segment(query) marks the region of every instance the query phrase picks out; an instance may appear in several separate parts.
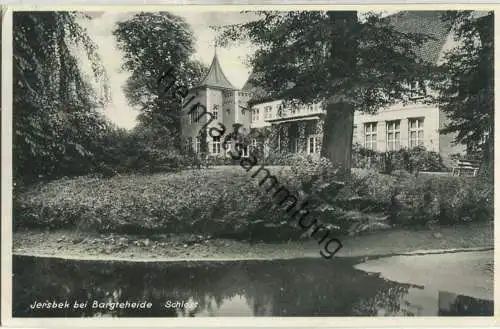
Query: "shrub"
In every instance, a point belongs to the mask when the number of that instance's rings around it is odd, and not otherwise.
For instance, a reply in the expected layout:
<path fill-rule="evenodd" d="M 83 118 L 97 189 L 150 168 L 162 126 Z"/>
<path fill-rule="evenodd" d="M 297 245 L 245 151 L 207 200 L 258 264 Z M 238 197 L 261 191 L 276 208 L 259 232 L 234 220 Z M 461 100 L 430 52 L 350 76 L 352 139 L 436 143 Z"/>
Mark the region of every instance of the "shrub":
<path fill-rule="evenodd" d="M 239 165 L 239 161 L 235 161 L 231 158 L 232 157 L 219 155 L 220 156 L 209 156 L 207 160 L 211 166 L 220 166 L 235 165 Z"/>
<path fill-rule="evenodd" d="M 399 181 L 392 195 L 391 210 L 391 220 L 394 224 L 411 225 L 419 225 L 431 222 L 438 222 L 442 224 L 453 224 L 463 222 L 488 220 L 493 218 L 493 185 L 484 180 L 478 178 L 445 176 L 432 177 L 421 176 L 417 177 L 407 177 L 403 180 Z"/>
<path fill-rule="evenodd" d="M 285 166 L 289 165 L 289 161 L 294 155 L 290 153 L 286 152 L 272 152 L 266 157 L 261 159 L 260 163 L 265 164 L 263 165 L 280 166 Z"/>
<path fill-rule="evenodd" d="M 129 167 L 124 170 L 131 172 L 135 171 L 141 173 L 149 173 L 168 172 L 180 170 L 184 164 L 184 157 L 175 150 L 169 150 L 154 148 L 144 148 L 138 152 L 137 156 L 129 159 L 128 163 Z"/>
<path fill-rule="evenodd" d="M 382 174 L 377 171 L 373 170 L 362 169 L 353 171 L 351 181 L 349 182 L 349 186 L 357 196 L 376 201 L 380 203 L 389 204 L 390 202 L 391 195 L 395 186 L 394 186 L 396 179 L 394 176 Z"/>
<path fill-rule="evenodd" d="M 444 164 L 440 154 L 432 151 L 428 151 L 423 147 L 416 147 L 412 149 L 401 149 L 397 151 L 379 152 L 364 148 L 359 145 L 355 145 L 353 149 L 353 167 L 367 169 L 376 169 L 385 173 L 389 174 L 394 170 L 404 170 L 410 172 L 422 171 L 439 172 L 448 170 Z"/>

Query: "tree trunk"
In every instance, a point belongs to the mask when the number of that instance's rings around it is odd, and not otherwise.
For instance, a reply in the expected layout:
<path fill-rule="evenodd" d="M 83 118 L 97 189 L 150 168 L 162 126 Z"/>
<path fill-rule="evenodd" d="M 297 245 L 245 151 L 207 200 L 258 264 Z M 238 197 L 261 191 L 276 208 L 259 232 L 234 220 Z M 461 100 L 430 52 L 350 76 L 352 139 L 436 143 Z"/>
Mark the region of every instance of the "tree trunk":
<path fill-rule="evenodd" d="M 484 85 L 482 87 L 485 91 L 487 102 L 481 102 L 479 106 L 488 106 L 489 122 L 489 126 L 487 130 L 488 135 L 485 147 L 483 150 L 483 167 L 485 167 L 484 173 L 492 179 L 494 179 L 494 99 L 493 95 L 494 81 L 494 34 L 493 29 L 494 25 L 493 21 L 494 15 L 487 15 L 477 19 L 476 23 L 481 42 L 482 49 L 480 59 L 481 62 L 480 67 L 482 80 Z"/>
<path fill-rule="evenodd" d="M 349 171 L 351 167 L 351 156 L 353 137 L 354 114 L 355 110 L 353 105 L 345 102 L 340 102 L 338 103 L 331 103 L 327 104 L 326 113 L 326 117 L 323 128 L 323 140 L 321 156 L 330 160 L 334 165 L 339 166 Z"/>
<path fill-rule="evenodd" d="M 323 127 L 323 142 L 321 155 L 331 161 L 333 165 L 341 167 L 346 173 L 350 173 L 351 163 L 351 153 L 352 149 L 354 116 L 355 108 L 352 102 L 343 95 L 338 94 L 334 96 L 327 101 L 326 106 L 326 118 Z M 328 46 L 329 50 L 329 56 L 342 61 L 341 70 L 337 67 L 331 73 L 332 80 L 341 79 L 349 79 L 356 75 L 357 65 L 357 60 L 358 40 L 351 37 L 356 30 L 358 25 L 357 11 L 336 12 L 338 11 L 329 11 L 328 15 L 333 27 L 331 38 Z"/>

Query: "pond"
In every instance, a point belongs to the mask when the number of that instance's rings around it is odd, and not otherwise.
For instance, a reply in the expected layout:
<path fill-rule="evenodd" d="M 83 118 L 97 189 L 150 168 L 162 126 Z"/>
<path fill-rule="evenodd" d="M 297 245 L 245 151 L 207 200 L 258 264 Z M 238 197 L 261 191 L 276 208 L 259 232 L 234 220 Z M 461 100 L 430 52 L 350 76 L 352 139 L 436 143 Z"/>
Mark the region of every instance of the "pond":
<path fill-rule="evenodd" d="M 304 259 L 257 261 L 205 262 L 167 262 L 162 263 L 82 261 L 15 256 L 13 264 L 13 317 L 92 317 L 101 316 L 124 317 L 189 317 L 222 316 L 433 316 L 441 315 L 476 316 L 493 316 L 493 300 L 480 296 L 472 296 L 456 291 L 440 290 L 439 286 L 405 283 L 397 278 L 387 279 L 378 274 L 383 270 L 357 269 L 355 265 L 363 262 L 359 259 Z M 61 305 L 54 309 L 37 303 L 54 302 Z M 363 263 L 375 268 L 380 265 L 380 259 Z"/>

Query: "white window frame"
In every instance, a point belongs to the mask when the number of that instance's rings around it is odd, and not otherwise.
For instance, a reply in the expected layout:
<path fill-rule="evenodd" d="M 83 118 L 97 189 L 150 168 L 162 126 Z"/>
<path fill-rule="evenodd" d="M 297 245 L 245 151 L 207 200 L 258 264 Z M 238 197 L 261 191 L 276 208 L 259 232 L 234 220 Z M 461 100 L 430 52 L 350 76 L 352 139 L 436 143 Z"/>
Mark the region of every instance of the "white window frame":
<path fill-rule="evenodd" d="M 195 123 L 195 117 L 197 110 L 196 110 L 192 112 L 190 112 L 189 119 L 189 123 L 191 124 Z"/>
<path fill-rule="evenodd" d="M 401 147 L 401 120 L 393 120 L 391 121 L 387 121 L 386 124 L 386 135 L 387 147 L 387 151 L 398 151 Z"/>
<path fill-rule="evenodd" d="M 194 150 L 195 148 L 195 153 L 201 153 L 201 137 L 197 136 L 195 139 L 195 145 Z"/>
<path fill-rule="evenodd" d="M 364 147 L 368 149 L 375 150 L 373 151 L 377 150 L 377 130 L 378 126 L 377 122 L 370 122 L 364 124 Z"/>
<path fill-rule="evenodd" d="M 417 146 L 423 146 L 424 144 L 424 118 L 409 118 L 408 121 L 408 132 L 409 148 L 413 148 Z M 412 133 L 415 133 L 415 138 L 412 138 Z M 412 123 L 415 123 L 415 127 L 412 127 Z M 419 137 L 419 133 L 421 133 L 422 137 Z"/>
<path fill-rule="evenodd" d="M 483 133 L 481 138 L 478 143 L 480 145 L 484 145 L 487 141 L 489 136 L 489 132 L 487 131 Z"/>
<path fill-rule="evenodd" d="M 318 154 L 320 151 L 320 136 L 314 135 L 310 136 L 309 136 L 307 140 L 307 148 L 308 154 Z"/>
<path fill-rule="evenodd" d="M 243 144 L 241 148 L 240 148 L 242 152 L 242 157 L 243 157 L 247 158 L 249 155 L 249 148 L 247 144 Z"/>
<path fill-rule="evenodd" d="M 257 149 L 257 141 L 254 137 L 251 141 L 251 148 L 250 150 L 252 151 Z"/>
<path fill-rule="evenodd" d="M 425 97 L 427 94 L 427 83 L 424 81 L 411 81 L 408 85 L 408 86 L 410 90 L 410 99 L 416 99 Z"/>
<path fill-rule="evenodd" d="M 197 107 L 196 111 L 195 112 L 195 116 L 194 121 L 195 123 L 199 123 L 201 118 L 199 114 L 199 112 L 201 108 Z"/>
<path fill-rule="evenodd" d="M 203 111 L 201 108 L 202 107 L 197 107 L 197 108 L 190 112 L 190 124 L 197 123 L 199 122 L 202 116 L 198 115 L 200 114 L 200 110 Z"/>
<path fill-rule="evenodd" d="M 212 154 L 216 154 L 217 155 L 221 153 L 221 145 L 220 136 L 216 136 L 218 137 L 213 137 L 212 142 Z"/>
<path fill-rule="evenodd" d="M 271 119 L 272 117 L 272 106 L 266 106 L 264 110 L 264 119 Z"/>
<path fill-rule="evenodd" d="M 257 108 L 258 109 L 253 109 L 252 112 L 252 116 L 251 121 L 253 122 L 257 122 L 259 119 L 260 110 Z"/>

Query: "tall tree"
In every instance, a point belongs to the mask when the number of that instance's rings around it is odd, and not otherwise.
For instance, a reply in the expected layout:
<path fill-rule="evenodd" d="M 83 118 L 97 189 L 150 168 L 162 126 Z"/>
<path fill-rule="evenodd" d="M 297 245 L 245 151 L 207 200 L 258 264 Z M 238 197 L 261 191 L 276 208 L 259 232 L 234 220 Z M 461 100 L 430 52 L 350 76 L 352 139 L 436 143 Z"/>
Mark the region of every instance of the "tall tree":
<path fill-rule="evenodd" d="M 180 120 L 181 100 L 170 90 L 165 93 L 165 87 L 172 81 L 158 82 L 161 76 L 171 69 L 169 76 L 175 77 L 175 82 L 178 87 L 189 88 L 194 86 L 203 76 L 207 69 L 200 62 L 190 59 L 194 52 L 194 44 L 195 40 L 192 30 L 184 19 L 167 12 L 160 12 L 156 13 L 140 13 L 125 21 L 118 23 L 117 27 L 113 33 L 117 39 L 119 47 L 124 53 L 124 59 L 123 68 L 133 73 L 126 83 L 124 90 L 130 105 L 140 107 L 139 121 L 142 125 L 148 127 L 163 137 L 163 147 L 173 146 L 180 146 Z"/>
<path fill-rule="evenodd" d="M 434 87 L 440 93 L 436 98 L 442 110 L 452 119 L 443 131 L 445 133 L 457 132 L 456 142 L 467 145 L 470 151 L 478 150 L 482 156 L 489 172 L 493 174 L 494 146 L 494 17 L 493 12 L 455 11 L 449 11 L 442 18 L 452 29 L 457 45 L 446 54 L 445 59 L 436 76 Z"/>
<path fill-rule="evenodd" d="M 95 109 L 108 99 L 107 77 L 96 50 L 97 48 L 85 31 L 77 22 L 78 17 L 89 18 L 81 14 L 72 12 L 15 12 L 13 18 L 13 121 L 14 131 L 13 142 L 14 164 L 14 177 L 31 181 L 41 177 L 50 177 L 78 172 L 90 155 L 90 142 L 106 123 L 105 118 Z M 81 71 L 77 60 L 70 50 L 72 46 L 82 47 L 92 65 L 94 76 L 103 83 L 105 93 L 101 96 L 95 93 Z"/>
<path fill-rule="evenodd" d="M 411 90 L 412 82 L 424 80 L 431 70 L 432 64 L 422 61 L 417 52 L 418 47 L 430 38 L 425 35 L 398 30 L 390 24 L 390 20 L 374 14 L 367 14 L 361 19 L 356 11 L 315 11 L 269 12 L 256 12 L 259 19 L 246 23 L 220 27 L 219 42 L 223 44 L 245 38 L 258 47 L 250 61 L 256 73 L 252 82 L 268 91 L 271 98 L 298 101 L 302 103 L 321 102 L 327 113 L 323 132 L 323 144 L 321 153 L 334 163 L 350 169 L 354 114 L 355 110 L 373 112 L 399 101 L 408 101 L 407 95 Z"/>

